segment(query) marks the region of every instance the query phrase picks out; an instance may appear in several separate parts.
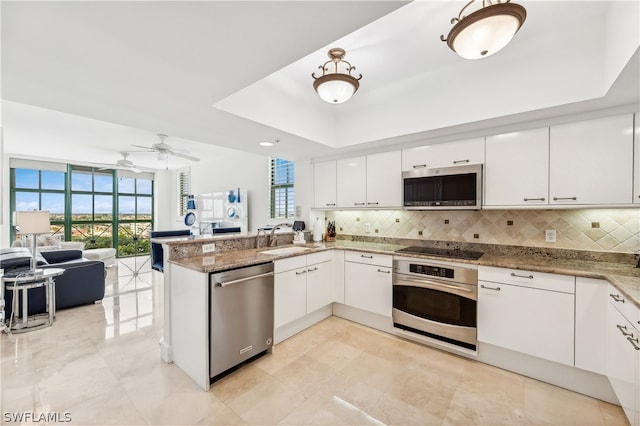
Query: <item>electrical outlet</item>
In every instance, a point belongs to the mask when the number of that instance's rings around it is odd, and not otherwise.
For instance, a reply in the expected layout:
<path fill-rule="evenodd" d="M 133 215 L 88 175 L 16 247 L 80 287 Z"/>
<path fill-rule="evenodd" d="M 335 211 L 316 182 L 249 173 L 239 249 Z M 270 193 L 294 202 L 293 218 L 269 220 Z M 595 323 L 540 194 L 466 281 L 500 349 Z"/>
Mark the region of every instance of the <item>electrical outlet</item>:
<path fill-rule="evenodd" d="M 367 233 L 371 233 L 372 229 L 372 228 L 370 223 L 366 223 L 365 226 L 365 232 Z"/>
<path fill-rule="evenodd" d="M 545 242 L 555 243 L 556 241 L 556 230 L 546 230 L 545 233 Z"/>
<path fill-rule="evenodd" d="M 208 244 L 204 244 L 202 245 L 202 249 L 203 253 L 207 253 L 214 252 L 215 250 L 215 243 L 210 243 Z"/>

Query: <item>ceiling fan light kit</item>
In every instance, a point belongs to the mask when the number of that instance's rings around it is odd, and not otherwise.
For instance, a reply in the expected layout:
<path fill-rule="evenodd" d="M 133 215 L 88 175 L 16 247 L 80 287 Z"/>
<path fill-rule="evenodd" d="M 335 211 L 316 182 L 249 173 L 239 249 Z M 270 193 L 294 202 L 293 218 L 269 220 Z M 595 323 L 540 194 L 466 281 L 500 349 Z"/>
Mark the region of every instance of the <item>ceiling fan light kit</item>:
<path fill-rule="evenodd" d="M 440 38 L 454 51 L 464 59 L 478 59 L 490 56 L 496 53 L 506 46 L 521 27 L 527 17 L 526 9 L 521 5 L 513 3 L 508 0 L 502 2 L 498 0 L 494 3 L 489 0 L 482 0 L 482 7 L 466 16 L 463 15 L 466 9 L 477 0 L 470 0 L 462 9 L 457 17 L 452 18 L 451 23 L 455 24 L 446 38 L 442 34 Z"/>
<path fill-rule="evenodd" d="M 345 50 L 340 48 L 333 48 L 328 51 L 329 60 L 317 68 L 322 69 L 322 75 L 318 76 L 312 73 L 314 79 L 313 86 L 321 99 L 328 103 L 337 104 L 343 103 L 350 99 L 359 87 L 359 81 L 362 77 L 361 73 L 358 77 L 351 76 L 351 72 L 356 68 L 343 59 L 346 54 Z"/>

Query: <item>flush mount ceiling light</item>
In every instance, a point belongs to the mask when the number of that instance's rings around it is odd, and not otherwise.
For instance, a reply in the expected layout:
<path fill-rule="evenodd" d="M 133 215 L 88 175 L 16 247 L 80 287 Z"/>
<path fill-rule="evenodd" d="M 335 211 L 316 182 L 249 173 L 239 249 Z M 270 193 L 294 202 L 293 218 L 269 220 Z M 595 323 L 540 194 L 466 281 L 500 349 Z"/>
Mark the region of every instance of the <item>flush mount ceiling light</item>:
<path fill-rule="evenodd" d="M 340 48 L 333 48 L 328 51 L 329 61 L 318 67 L 323 71 L 322 75 L 318 77 L 313 72 L 312 75 L 314 79 L 313 87 L 322 99 L 326 102 L 334 104 L 339 104 L 348 101 L 359 88 L 359 81 L 362 77 L 361 73 L 357 78 L 350 74 L 356 68 L 343 59 L 346 54 L 345 50 Z"/>
<path fill-rule="evenodd" d="M 265 147 L 270 147 L 278 144 L 279 142 L 279 140 L 277 139 L 273 142 L 269 141 L 265 141 L 259 142 L 259 145 Z"/>
<path fill-rule="evenodd" d="M 510 0 L 493 2 L 489 0 L 482 0 L 482 7 L 466 16 L 462 15 L 466 9 L 477 0 L 470 0 L 462 9 L 457 17 L 452 18 L 451 23 L 455 24 L 450 31 L 446 39 L 442 34 L 440 38 L 453 50 L 464 59 L 477 59 L 487 57 L 497 52 L 506 46 L 523 24 L 526 18 L 526 9 L 520 5 L 510 2 Z"/>

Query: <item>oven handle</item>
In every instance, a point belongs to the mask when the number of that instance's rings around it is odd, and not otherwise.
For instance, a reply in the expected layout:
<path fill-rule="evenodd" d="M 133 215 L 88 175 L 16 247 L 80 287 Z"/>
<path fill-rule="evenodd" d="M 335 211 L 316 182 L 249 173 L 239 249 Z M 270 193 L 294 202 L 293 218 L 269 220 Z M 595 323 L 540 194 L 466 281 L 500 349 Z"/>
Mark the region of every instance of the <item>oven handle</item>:
<path fill-rule="evenodd" d="M 436 281 L 428 280 L 423 280 L 425 279 L 420 280 L 405 278 L 399 278 L 401 279 L 396 278 L 394 285 L 402 285 L 403 282 L 409 282 L 414 283 L 419 285 L 414 285 L 415 287 L 428 288 L 438 287 L 451 289 L 459 291 L 469 292 L 473 292 L 473 290 L 468 288 L 447 284 L 441 283 Z"/>

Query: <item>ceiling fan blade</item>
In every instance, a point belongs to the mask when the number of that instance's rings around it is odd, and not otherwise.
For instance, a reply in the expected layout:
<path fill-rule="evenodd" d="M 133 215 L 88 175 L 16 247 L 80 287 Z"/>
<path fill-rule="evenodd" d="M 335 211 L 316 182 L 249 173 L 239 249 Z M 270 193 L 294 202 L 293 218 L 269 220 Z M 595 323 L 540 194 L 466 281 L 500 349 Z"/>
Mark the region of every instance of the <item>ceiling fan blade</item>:
<path fill-rule="evenodd" d="M 126 169 L 129 170 L 135 173 L 140 173 L 143 171 L 134 167 L 129 167 L 131 168 Z"/>
<path fill-rule="evenodd" d="M 196 162 L 200 161 L 200 159 L 196 157 L 189 155 L 172 151 L 173 150 L 170 150 L 166 151 L 172 155 L 182 158 L 192 161 Z"/>
<path fill-rule="evenodd" d="M 146 150 L 145 152 L 151 152 L 156 151 L 151 147 L 144 146 L 133 144 L 130 145 L 138 148 L 142 148 Z M 131 152 L 133 151 L 128 151 Z"/>

